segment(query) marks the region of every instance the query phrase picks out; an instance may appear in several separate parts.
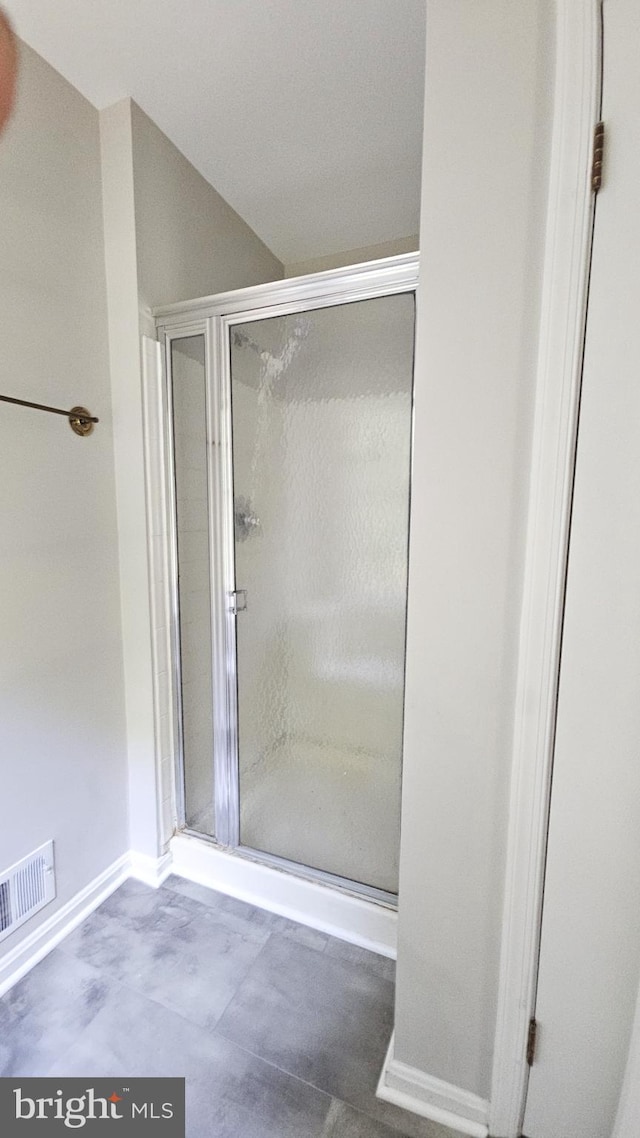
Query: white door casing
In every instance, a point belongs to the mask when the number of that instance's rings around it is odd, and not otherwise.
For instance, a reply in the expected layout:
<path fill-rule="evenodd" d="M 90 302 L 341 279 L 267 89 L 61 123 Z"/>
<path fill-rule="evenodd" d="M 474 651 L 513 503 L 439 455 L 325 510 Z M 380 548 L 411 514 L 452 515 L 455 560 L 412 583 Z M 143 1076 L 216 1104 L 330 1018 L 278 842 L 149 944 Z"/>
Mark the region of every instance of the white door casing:
<path fill-rule="evenodd" d="M 496 1138 L 519 1138 L 527 1086 L 526 1041 L 534 1005 L 555 724 L 559 661 L 589 273 L 593 209 L 590 175 L 594 128 L 599 116 L 601 57 L 599 0 L 557 0 L 556 77 L 545 256 L 523 600 L 520 634 L 497 1022 L 493 1065 L 489 1131 Z"/>
<path fill-rule="evenodd" d="M 536 1014 L 539 1026 L 536 1060 L 532 1068 L 523 1130 L 531 1138 L 635 1138 L 640 1131 L 633 1070 L 637 1063 L 637 1039 L 629 1057 L 627 1085 L 620 1101 L 640 971 L 640 782 L 638 743 L 640 736 L 640 596 L 637 567 L 640 559 L 639 360 L 637 333 L 640 298 L 640 212 L 638 208 L 640 84 L 640 12 L 634 0 L 607 0 L 603 7 L 604 31 L 603 119 L 606 131 L 603 185 L 597 201 L 572 518 Z"/>

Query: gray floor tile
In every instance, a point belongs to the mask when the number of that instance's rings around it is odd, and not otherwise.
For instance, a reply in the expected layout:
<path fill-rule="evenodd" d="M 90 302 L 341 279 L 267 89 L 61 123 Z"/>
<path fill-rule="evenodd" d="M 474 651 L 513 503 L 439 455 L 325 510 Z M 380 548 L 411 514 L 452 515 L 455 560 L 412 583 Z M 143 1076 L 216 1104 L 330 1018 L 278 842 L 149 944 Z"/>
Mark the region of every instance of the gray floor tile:
<path fill-rule="evenodd" d="M 196 911 L 190 900 L 163 886 L 157 890 L 133 879 L 128 879 L 100 907 L 100 914 L 115 917 L 126 927 L 143 930 L 156 923 L 162 924 L 167 917 L 183 922 L 191 919 Z"/>
<path fill-rule="evenodd" d="M 188 1079 L 188 1138 L 420 1138 L 458 1138 L 450 1131 L 375 1099 L 375 1090 L 391 1027 L 393 999 L 393 963 L 356 947 L 218 893 L 172 877 L 159 891 L 129 880 L 0 1002 L 0 1074 L 114 1075 L 185 1075 Z"/>
<path fill-rule="evenodd" d="M 307 926 L 286 919 L 278 916 L 277 920 L 281 923 L 273 931 L 284 938 L 317 951 L 324 951 L 328 943 L 335 939 L 327 934 Z"/>
<path fill-rule="evenodd" d="M 366 967 L 388 979 L 395 980 L 395 964 L 393 960 L 354 945 L 328 934 L 251 905 L 191 881 L 171 875 L 165 883 L 165 887 L 180 895 L 222 912 L 236 915 L 271 932 L 275 932 L 306 946 Z"/>
<path fill-rule="evenodd" d="M 431 1121 L 417 1118 L 402 1111 L 394 1119 L 403 1129 L 395 1128 L 371 1117 L 337 1100 L 333 1100 L 321 1138 L 412 1138 L 416 1134 L 423 1138 L 462 1138 L 461 1134 Z"/>
<path fill-rule="evenodd" d="M 219 892 L 173 875 L 165 883 L 165 887 L 180 895 L 217 911 L 236 916 L 268 932 L 279 932 L 282 936 L 323 952 L 328 942 L 334 939 L 326 934 Z"/>
<path fill-rule="evenodd" d="M 386 1124 L 396 1136 L 400 1134 L 405 1138 L 462 1138 L 461 1134 L 430 1120 L 387 1103 L 377 1100 L 377 1106 L 371 1113 L 377 1121 Z"/>
<path fill-rule="evenodd" d="M 71 970 L 68 958 L 56 948 L 0 1000 L 0 1076 L 20 1075 L 25 1077 L 41 1075 L 55 1056 L 67 1048 L 73 1040 L 93 1019 L 107 999 L 109 984 L 95 968 L 79 961 Z"/>
<path fill-rule="evenodd" d="M 333 1099 L 322 1133 L 322 1138 L 400 1138 L 399 1132 L 338 1100 Z"/>
<path fill-rule="evenodd" d="M 136 919 L 129 910 L 124 918 L 118 910 L 121 905 L 130 906 L 128 897 L 121 902 L 115 893 L 108 904 L 92 914 L 82 926 L 64 942 L 64 951 L 98 968 L 102 974 L 120 982 L 205 1027 L 213 1028 L 270 934 L 258 925 L 237 915 L 206 908 L 185 898 L 179 898 L 179 904 L 165 903 L 161 890 L 157 890 L 154 906 L 149 909 L 149 899 L 143 895 L 142 911 Z"/>
<path fill-rule="evenodd" d="M 391 982 L 357 965 L 313 951 L 274 934 L 256 960 L 218 1024 L 217 1031 L 247 1049 L 336 1097 L 363 1108 L 375 1106 L 375 1089 L 391 1033 L 394 988 Z"/>
<path fill-rule="evenodd" d="M 331 1101 L 327 1095 L 264 1062 L 231 1043 L 207 1032 L 137 993 L 114 987 L 101 1010 L 75 1043 L 47 1072 L 52 1077 L 99 1075 L 105 1077 L 177 1076 L 186 1078 L 187 1138 L 320 1138 Z"/>
<path fill-rule="evenodd" d="M 329 937 L 325 950 L 326 954 L 349 962 L 371 971 L 390 981 L 395 981 L 395 961 L 391 959 L 334 937 Z"/>
<path fill-rule="evenodd" d="M 251 922 L 262 925 L 268 924 L 271 914 L 265 911 L 228 896 L 218 891 L 172 874 L 166 879 L 163 888 L 171 891 L 178 896 L 186 897 L 208 908 L 227 911 L 243 917 Z"/>
<path fill-rule="evenodd" d="M 370 1118 L 409 1138 L 449 1138 L 446 1130 L 435 1128 L 433 1123 L 377 1099 L 375 1093 L 392 1028 L 394 983 L 364 965 L 360 959 L 350 961 L 325 953 L 320 954 L 273 934 L 243 981 L 215 1030 L 270 1062 L 367 1114 Z"/>
<path fill-rule="evenodd" d="M 194 1099 L 191 1109 L 191 1124 L 187 1138 L 254 1138 L 320 1138 L 330 1103 L 329 1096 L 243 1051 L 228 1044 L 218 1063 L 210 1068 L 206 1092 Z"/>

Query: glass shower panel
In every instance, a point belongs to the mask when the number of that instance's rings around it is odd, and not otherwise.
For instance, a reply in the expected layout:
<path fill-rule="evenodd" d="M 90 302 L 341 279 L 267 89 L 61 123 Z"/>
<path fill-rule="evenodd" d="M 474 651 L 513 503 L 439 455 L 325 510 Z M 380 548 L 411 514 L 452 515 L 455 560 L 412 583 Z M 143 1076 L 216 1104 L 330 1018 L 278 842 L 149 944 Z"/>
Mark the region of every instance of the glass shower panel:
<path fill-rule="evenodd" d="M 414 296 L 408 292 L 231 326 L 231 356 L 236 588 L 246 591 L 246 609 L 236 617 L 241 844 L 392 893 L 397 892 L 401 771 L 414 326 Z"/>
<path fill-rule="evenodd" d="M 181 674 L 180 692 L 182 749 L 184 773 L 185 821 L 187 827 L 210 836 L 214 836 L 214 791 L 211 622 L 208 503 L 205 353 L 205 337 L 201 334 L 172 340 L 171 355 L 173 430 Z"/>

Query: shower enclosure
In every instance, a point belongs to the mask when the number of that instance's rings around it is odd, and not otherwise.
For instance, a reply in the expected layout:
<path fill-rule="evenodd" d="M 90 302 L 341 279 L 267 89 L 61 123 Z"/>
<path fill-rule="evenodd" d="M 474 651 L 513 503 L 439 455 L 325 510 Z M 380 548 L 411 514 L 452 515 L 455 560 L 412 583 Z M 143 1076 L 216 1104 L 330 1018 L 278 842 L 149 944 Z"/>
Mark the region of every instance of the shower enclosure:
<path fill-rule="evenodd" d="M 185 830 L 252 857 L 392 903 L 397 892 L 401 778 L 416 257 L 406 256 L 170 306 L 159 314 L 157 327 L 164 342 L 172 519 L 175 685 L 177 708 L 179 821 Z"/>

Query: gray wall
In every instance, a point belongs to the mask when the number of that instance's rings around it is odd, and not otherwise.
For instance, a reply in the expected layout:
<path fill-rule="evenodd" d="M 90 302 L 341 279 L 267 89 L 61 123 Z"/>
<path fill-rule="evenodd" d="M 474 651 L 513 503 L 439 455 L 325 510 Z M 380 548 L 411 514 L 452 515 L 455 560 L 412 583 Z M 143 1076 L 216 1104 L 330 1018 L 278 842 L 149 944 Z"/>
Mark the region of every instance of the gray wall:
<path fill-rule="evenodd" d="M 130 100 L 132 135 L 138 275 L 141 306 L 152 307 L 279 279 L 284 275 L 283 266 L 243 220 L 196 170 L 167 137 L 134 102 Z"/>
<path fill-rule="evenodd" d="M 408 253 L 413 253 L 419 250 L 419 234 L 414 234 L 409 236 L 383 242 L 375 245 L 357 248 L 328 255 L 301 262 L 292 263 L 285 265 L 285 277 L 293 277 L 353 265 L 391 256 Z"/>
<path fill-rule="evenodd" d="M 101 421 L 89 439 L 74 436 L 64 418 L 0 404 L 0 451 L 2 458 L 0 545 L 0 763 L 2 778 L 1 870 L 50 837 L 56 844 L 59 907 L 127 849 L 126 756 L 119 610 L 117 541 L 107 335 L 98 120 L 97 112 L 41 58 L 24 45 L 16 115 L 0 146 L 0 340 L 2 344 L 1 393 L 65 407 L 84 403 Z M 53 905 L 4 943 L 6 951 L 54 911 Z"/>
<path fill-rule="evenodd" d="M 415 398 L 414 487 L 412 503 L 395 1059 L 484 1097 L 489 1097 L 496 1008 L 516 663 L 524 553 L 528 477 L 550 129 L 552 11 L 546 0 L 489 0 L 479 5 L 463 0 L 430 0 L 427 33 L 425 126 Z"/>
<path fill-rule="evenodd" d="M 154 539 L 162 540 L 162 519 L 147 516 L 144 455 L 153 449 L 153 440 L 145 439 L 141 399 L 140 332 L 156 335 L 149 307 L 279 279 L 284 274 L 282 265 L 148 117 L 128 98 L 100 112 L 109 322 L 114 416 L 123 637 L 127 701 L 127 731 L 132 849 L 156 858 L 171 834 L 170 738 L 166 732 L 156 730 L 153 711 L 154 692 L 167 688 L 168 676 L 158 668 L 154 674 L 149 629 L 153 623 L 157 639 L 166 634 L 166 619 L 153 611 L 150 593 L 150 569 L 146 542 L 147 526 Z M 156 768 L 163 770 L 159 809 L 156 802 Z"/>

